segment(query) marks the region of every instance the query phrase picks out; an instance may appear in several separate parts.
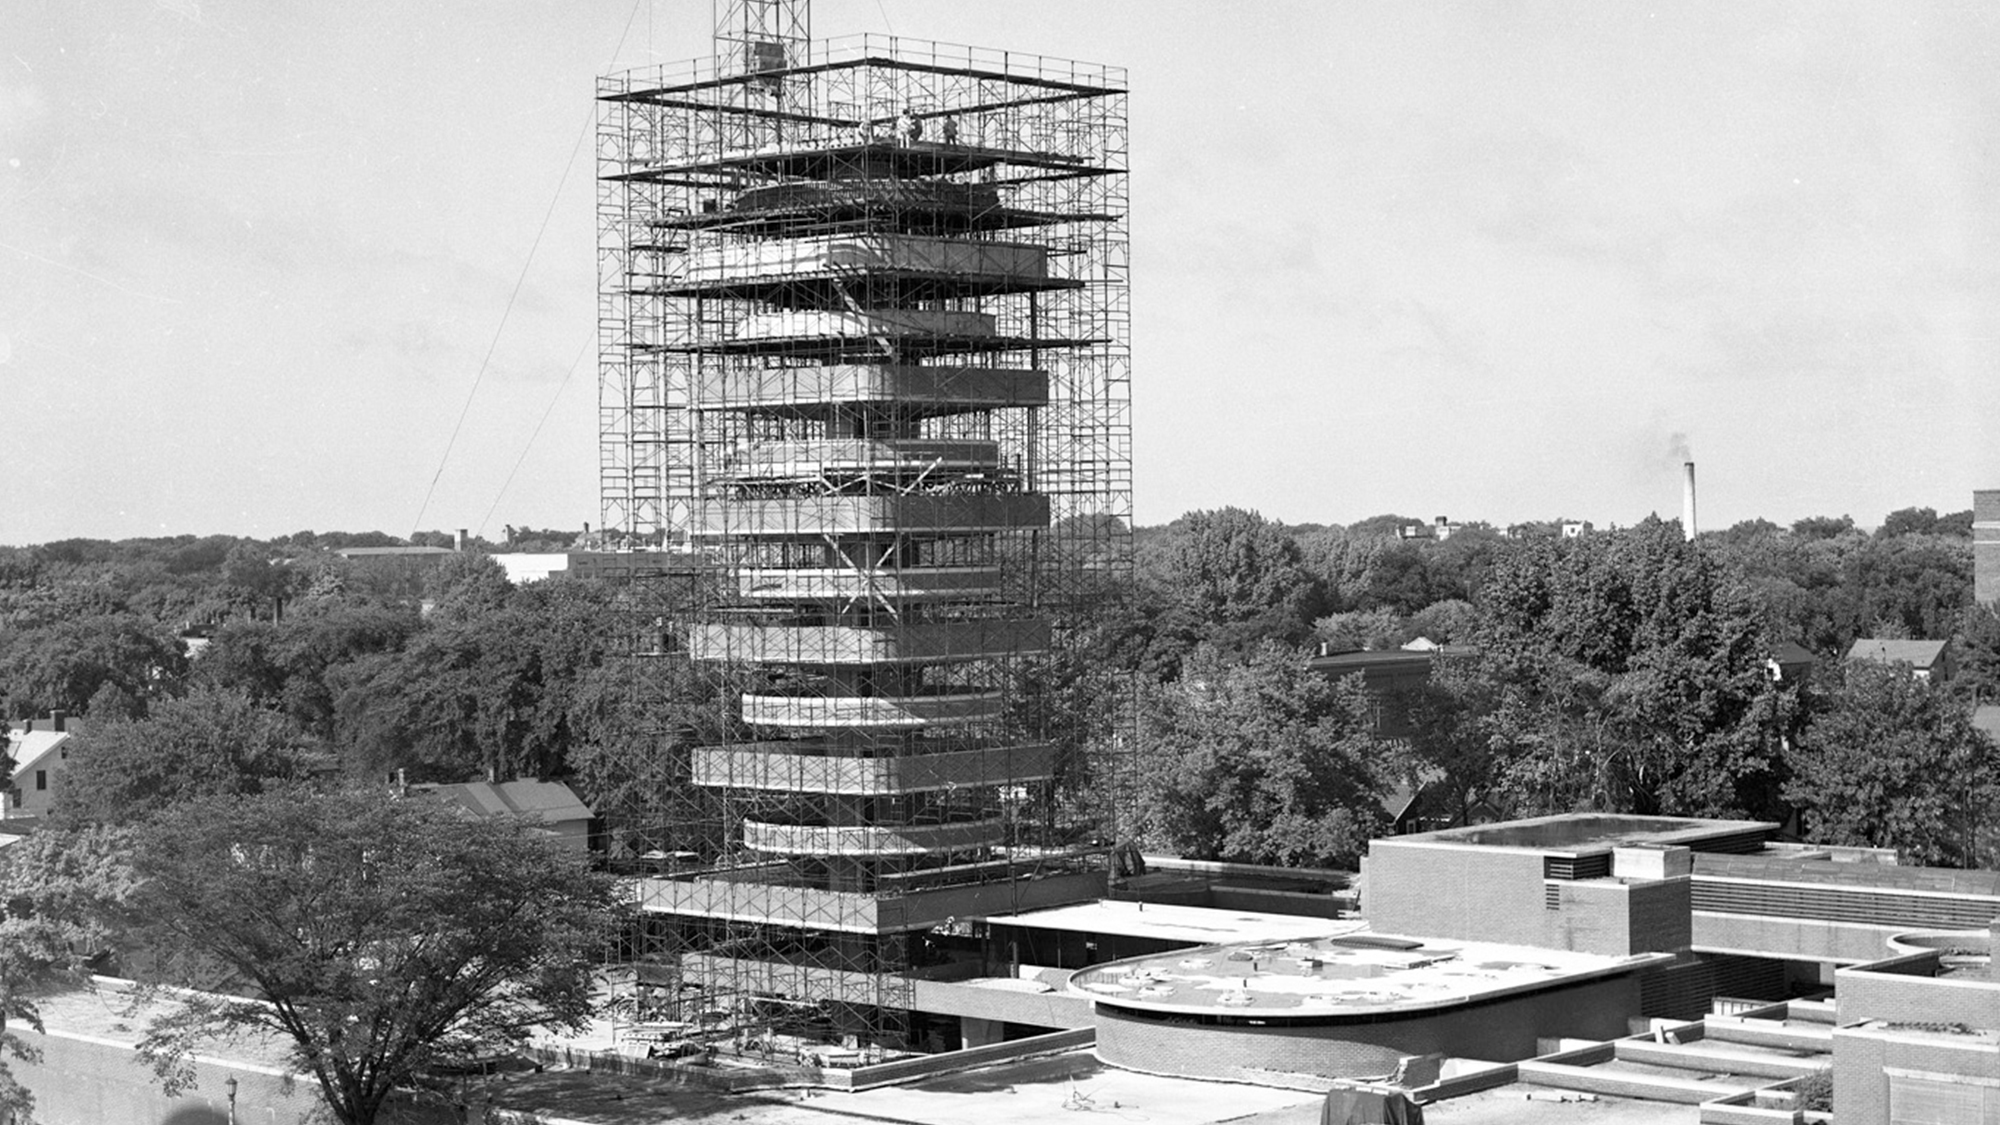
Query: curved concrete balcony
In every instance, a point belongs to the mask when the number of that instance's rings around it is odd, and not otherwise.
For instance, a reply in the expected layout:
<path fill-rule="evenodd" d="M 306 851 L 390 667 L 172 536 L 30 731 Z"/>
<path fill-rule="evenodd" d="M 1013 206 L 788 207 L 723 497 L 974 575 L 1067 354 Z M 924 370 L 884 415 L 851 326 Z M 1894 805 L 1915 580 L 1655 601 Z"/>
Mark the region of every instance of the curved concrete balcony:
<path fill-rule="evenodd" d="M 697 248 L 687 256 L 685 270 L 670 288 L 674 291 L 730 289 L 769 283 L 888 274 L 913 274 L 983 283 L 987 287 L 1031 286 L 1048 278 L 1048 251 L 1032 244 L 880 233 L 823 235 L 713 244 Z"/>
<path fill-rule="evenodd" d="M 827 439 L 764 443 L 725 455 L 715 479 L 722 482 L 755 483 L 778 481 L 816 480 L 826 476 L 873 475 L 916 476 L 921 474 L 945 477 L 997 472 L 1002 463 L 998 441 Z"/>
<path fill-rule="evenodd" d="M 820 338 L 990 337 L 996 334 L 996 318 L 991 314 L 930 309 L 886 308 L 857 311 L 805 309 L 763 313 L 746 317 L 736 325 L 735 341 L 793 340 Z"/>
<path fill-rule="evenodd" d="M 689 628 L 689 654 L 693 660 L 816 665 L 938 664 L 978 660 L 1046 650 L 1049 640 L 1048 622 L 1033 618 L 936 622 L 885 627 L 774 625 L 732 623 L 698 624 Z"/>
<path fill-rule="evenodd" d="M 972 723 L 996 719 L 1004 709 L 1003 695 L 997 690 L 942 690 L 907 696 L 853 696 L 745 694 L 741 702 L 741 717 L 749 724 L 795 729 L 907 729 Z"/>
<path fill-rule="evenodd" d="M 697 410 L 782 414 L 794 416 L 811 415 L 837 405 L 890 404 L 923 417 L 940 416 L 984 410 L 1048 405 L 1049 376 L 1040 370 L 968 366 L 836 363 L 821 365 L 733 368 L 699 375 L 695 395 Z"/>
<path fill-rule="evenodd" d="M 947 181 L 858 178 L 816 182 L 794 182 L 746 190 L 728 205 L 731 212 L 753 212 L 769 210 L 831 210 L 840 208 L 888 205 L 899 208 L 948 209 L 975 213 L 997 209 L 1003 204 L 996 185 Z"/>
<path fill-rule="evenodd" d="M 700 538 L 749 537 L 820 542 L 825 536 L 903 534 L 946 535 L 1047 528 L 1051 512 L 1047 497 L 1032 493 L 974 493 L 970 494 L 866 496 L 819 496 L 706 502 L 691 519 L 690 534 Z"/>
<path fill-rule="evenodd" d="M 746 848 L 769 854 L 827 856 L 901 856 L 969 850 L 999 844 L 1004 840 L 1005 824 L 999 817 L 975 821 L 926 825 L 878 825 L 830 826 L 779 824 L 747 820 L 743 822 L 743 842 Z"/>
<path fill-rule="evenodd" d="M 772 742 L 695 749 L 693 756 L 693 782 L 700 787 L 875 796 L 1022 783 L 1049 779 L 1054 776 L 1055 749 L 1047 744 L 1018 745 L 879 758 L 831 757 L 817 752 L 812 743 Z"/>
<path fill-rule="evenodd" d="M 779 602 L 878 600 L 892 603 L 993 600 L 1000 596 L 1002 581 L 1000 570 L 990 567 L 943 567 L 884 570 L 844 568 L 752 568 L 736 571 L 737 596 L 745 599 Z"/>

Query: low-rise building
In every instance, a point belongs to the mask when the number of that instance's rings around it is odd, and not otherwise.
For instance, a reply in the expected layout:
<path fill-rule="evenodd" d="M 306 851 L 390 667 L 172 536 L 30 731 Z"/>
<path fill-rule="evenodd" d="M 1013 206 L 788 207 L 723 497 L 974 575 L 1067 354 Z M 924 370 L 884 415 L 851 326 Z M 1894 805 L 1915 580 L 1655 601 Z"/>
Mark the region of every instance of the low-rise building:
<path fill-rule="evenodd" d="M 1949 677 L 1952 669 L 1950 643 L 1946 641 L 1863 638 L 1855 641 L 1847 654 L 1847 661 L 1892 665 L 1907 665 L 1916 679 L 1928 682 L 1941 682 Z"/>
<path fill-rule="evenodd" d="M 556 782 L 524 779 L 504 782 L 482 782 L 412 785 L 409 791 L 451 802 L 471 813 L 484 817 L 512 817 L 528 823 L 554 836 L 566 849 L 581 853 L 589 849 L 591 823 L 595 814 L 567 786 Z"/>
<path fill-rule="evenodd" d="M 72 738 L 79 730 L 78 722 L 59 709 L 45 719 L 32 720 L 8 732 L 7 756 L 12 766 L 11 780 L 0 796 L 0 819 L 25 819 L 45 816 L 53 805 L 59 777 L 68 762 Z"/>

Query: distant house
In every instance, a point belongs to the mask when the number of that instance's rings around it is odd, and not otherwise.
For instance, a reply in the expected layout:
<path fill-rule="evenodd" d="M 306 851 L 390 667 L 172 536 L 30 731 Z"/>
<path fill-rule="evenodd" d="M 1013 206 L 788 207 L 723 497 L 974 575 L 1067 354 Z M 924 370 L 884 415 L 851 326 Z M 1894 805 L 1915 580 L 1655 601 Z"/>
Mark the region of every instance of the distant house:
<path fill-rule="evenodd" d="M 1851 662 L 1865 662 L 1889 665 L 1905 664 L 1910 667 L 1915 678 L 1923 681 L 1940 682 L 1949 678 L 1951 671 L 1949 641 L 1905 640 L 1865 638 L 1855 641 L 1845 658 Z"/>
<path fill-rule="evenodd" d="M 1495 823 L 1506 818 L 1501 807 L 1481 796 L 1473 796 L 1468 806 L 1461 810 L 1442 785 L 1430 781 L 1413 790 L 1406 784 L 1399 784 L 1381 800 L 1390 821 L 1390 834 L 1406 835 L 1468 825 Z"/>
<path fill-rule="evenodd" d="M 414 558 L 423 559 L 440 558 L 457 554 L 453 549 L 433 546 L 386 546 L 382 547 L 355 547 L 335 549 L 334 554 L 343 559 L 351 561 L 365 561 L 383 559 L 401 559 Z"/>
<path fill-rule="evenodd" d="M 566 849 L 581 853 L 589 849 L 590 825 L 595 814 L 567 786 L 560 783 L 528 779 L 503 782 L 476 782 L 456 784 L 422 784 L 409 786 L 411 794 L 422 794 L 451 802 L 480 817 L 513 817 L 535 826 L 557 838 Z"/>
<path fill-rule="evenodd" d="M 1774 644 L 1766 655 L 1765 667 L 1772 680 L 1778 683 L 1789 684 L 1809 679 L 1817 661 L 1817 657 L 1809 650 L 1795 643 L 1787 641 Z"/>
<path fill-rule="evenodd" d="M 1386 738 L 1398 738 L 1410 734 L 1408 715 L 1401 693 L 1427 683 L 1435 659 L 1439 656 L 1468 656 L 1472 650 L 1457 646 L 1440 646 L 1424 640 L 1424 647 L 1418 647 L 1418 641 L 1399 649 L 1366 651 L 1323 652 L 1309 659 L 1308 668 L 1335 680 L 1357 674 L 1362 677 L 1362 686 L 1374 702 L 1374 734 Z"/>
<path fill-rule="evenodd" d="M 8 732 L 7 750 L 12 766 L 12 779 L 7 789 L 0 793 L 0 820 L 45 817 L 53 804 L 57 778 L 68 761 L 71 737 L 80 730 L 79 722 L 56 710 L 46 719 L 34 720 Z"/>

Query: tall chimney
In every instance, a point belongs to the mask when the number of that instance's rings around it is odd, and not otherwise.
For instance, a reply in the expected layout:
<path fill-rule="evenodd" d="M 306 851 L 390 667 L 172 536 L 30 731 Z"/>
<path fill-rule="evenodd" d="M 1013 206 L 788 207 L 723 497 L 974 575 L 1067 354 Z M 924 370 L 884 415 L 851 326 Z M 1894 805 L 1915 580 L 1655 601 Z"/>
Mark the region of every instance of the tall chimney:
<path fill-rule="evenodd" d="M 460 552 L 465 550 L 468 533 L 467 529 L 462 528 L 456 530 L 454 538 L 454 550 Z"/>
<path fill-rule="evenodd" d="M 1697 521 L 1695 463 L 1687 460 L 1684 464 L 1684 492 L 1682 520 L 1685 538 L 1689 541 L 1693 541 L 1697 534 Z"/>

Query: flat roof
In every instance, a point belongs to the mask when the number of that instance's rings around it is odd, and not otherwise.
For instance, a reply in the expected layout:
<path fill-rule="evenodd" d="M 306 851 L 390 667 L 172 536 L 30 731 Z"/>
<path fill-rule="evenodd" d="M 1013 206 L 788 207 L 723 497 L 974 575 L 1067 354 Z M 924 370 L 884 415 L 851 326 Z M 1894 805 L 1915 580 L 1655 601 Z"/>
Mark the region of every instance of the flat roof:
<path fill-rule="evenodd" d="M 988 916 L 987 923 L 1050 930 L 1114 936 L 1154 938 L 1203 944 L 1242 941 L 1287 941 L 1341 935 L 1365 928 L 1365 921 L 1111 900 L 1099 901 L 1016 914 Z"/>
<path fill-rule="evenodd" d="M 1750 833 L 1770 834 L 1780 827 L 1772 822 L 1591 813 L 1572 813 L 1424 832 L 1374 841 L 1387 844 L 1434 843 L 1570 852 L 1639 845 L 1698 847 L 1702 842 L 1728 839 Z"/>
<path fill-rule="evenodd" d="M 1070 989 L 1116 1008 L 1136 1008 L 1166 1013 L 1293 1017 L 1359 1015 L 1449 1007 L 1512 993 L 1535 991 L 1633 971 L 1672 959 L 1670 954 L 1648 953 L 1621 957 L 1507 944 L 1369 934 L 1349 940 L 1339 935 L 1301 941 L 1226 944 L 1126 959 L 1077 971 L 1070 980 Z"/>

